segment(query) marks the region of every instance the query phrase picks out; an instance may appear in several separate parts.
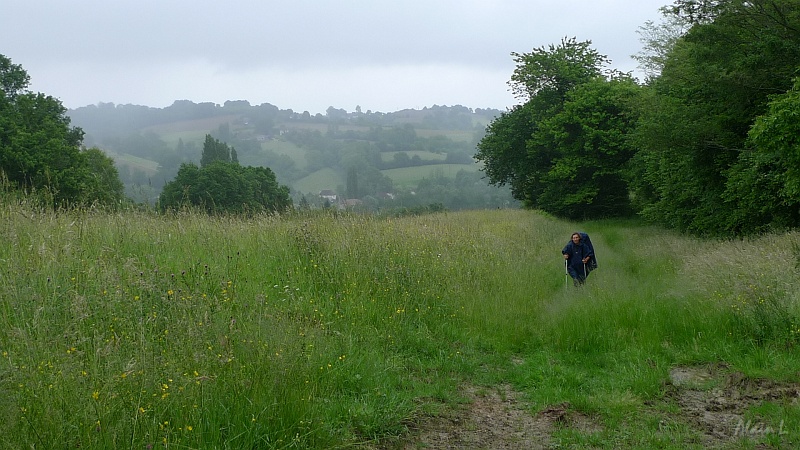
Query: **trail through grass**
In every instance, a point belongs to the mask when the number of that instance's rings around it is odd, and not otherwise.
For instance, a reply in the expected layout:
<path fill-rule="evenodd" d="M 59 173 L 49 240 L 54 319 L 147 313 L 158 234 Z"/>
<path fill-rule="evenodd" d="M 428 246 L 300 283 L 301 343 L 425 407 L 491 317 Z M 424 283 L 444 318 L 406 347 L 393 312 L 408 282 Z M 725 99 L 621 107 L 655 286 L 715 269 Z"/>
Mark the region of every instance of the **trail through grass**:
<path fill-rule="evenodd" d="M 0 441 L 3 448 L 343 448 L 368 445 L 386 449 L 413 443 L 415 427 L 463 402 L 463 386 L 509 386 L 523 399 L 532 417 L 556 405 L 595 424 L 584 428 L 560 425 L 550 429 L 548 443 L 557 446 L 622 448 L 757 445 L 783 446 L 797 442 L 800 426 L 797 399 L 789 393 L 730 411 L 752 423 L 781 424 L 783 433 L 734 434 L 736 423 L 719 432 L 732 434 L 725 439 L 709 437 L 707 427 L 682 413 L 689 403 L 669 378 L 675 367 L 716 367 L 712 375 L 721 380 L 769 380 L 798 383 L 798 234 L 773 235 L 746 242 L 704 242 L 621 221 L 570 224 L 532 212 L 506 210 L 450 213 L 395 219 L 355 215 L 263 216 L 251 219 L 203 216 L 189 212 L 167 217 L 139 211 L 110 214 L 94 212 L 46 213 L 9 198 L 2 206 L 0 293 Z M 591 233 L 601 265 L 582 289 L 565 286 L 561 249 L 576 227 Z"/>

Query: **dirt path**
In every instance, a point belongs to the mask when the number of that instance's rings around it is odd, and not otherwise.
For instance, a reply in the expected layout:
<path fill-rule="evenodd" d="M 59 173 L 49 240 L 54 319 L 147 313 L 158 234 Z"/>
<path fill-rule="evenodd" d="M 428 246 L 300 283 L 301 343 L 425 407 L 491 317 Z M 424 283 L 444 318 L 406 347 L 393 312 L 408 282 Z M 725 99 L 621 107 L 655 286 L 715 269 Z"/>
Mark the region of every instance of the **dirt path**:
<path fill-rule="evenodd" d="M 522 395 L 506 385 L 490 388 L 463 386 L 462 392 L 470 401 L 462 407 L 439 416 L 421 420 L 402 443 L 383 448 L 404 450 L 425 449 L 433 450 L 462 449 L 506 450 L 513 449 L 545 449 L 553 447 L 552 434 L 557 427 L 570 427 L 584 433 L 596 433 L 604 431 L 597 421 L 575 410 L 567 403 L 553 405 L 535 414 L 521 401 Z M 775 433 L 781 436 L 779 448 L 793 448 L 794 444 L 784 437 L 788 434 L 781 424 L 769 424 L 745 420 L 744 413 L 749 406 L 766 401 L 789 402 L 800 407 L 800 385 L 795 383 L 779 383 L 768 380 L 750 379 L 737 372 L 729 372 L 725 366 L 677 367 L 671 370 L 666 389 L 666 400 L 676 402 L 681 411 L 673 417 L 665 417 L 666 421 L 686 423 L 700 436 L 702 446 L 706 448 L 730 448 L 746 438 L 757 448 L 767 448 L 759 444 L 767 434 Z"/>
<path fill-rule="evenodd" d="M 490 389 L 468 386 L 463 387 L 463 394 L 471 400 L 464 408 L 437 417 L 431 418 L 419 424 L 411 439 L 396 447 L 404 450 L 423 449 L 485 449 L 490 450 L 544 449 L 551 448 L 551 435 L 557 425 L 569 426 L 589 432 L 598 428 L 586 417 L 570 409 L 570 405 L 565 403 L 549 407 L 535 415 L 531 415 L 526 405 L 518 400 L 521 394 L 512 390 L 510 386 L 504 385 Z"/>
<path fill-rule="evenodd" d="M 789 434 L 781 420 L 776 423 L 746 419 L 745 414 L 749 407 L 766 402 L 786 402 L 795 406 L 800 406 L 800 383 L 781 383 L 765 379 L 752 379 L 739 372 L 730 372 L 726 365 L 709 365 L 693 367 L 675 367 L 670 372 L 670 384 L 667 391 L 667 397 L 673 399 L 681 408 L 680 418 L 702 433 L 703 445 L 710 448 L 726 446 L 744 439 L 758 442 L 769 435 L 778 435 L 781 442 L 780 448 L 797 448 L 792 443 L 782 438 Z"/>

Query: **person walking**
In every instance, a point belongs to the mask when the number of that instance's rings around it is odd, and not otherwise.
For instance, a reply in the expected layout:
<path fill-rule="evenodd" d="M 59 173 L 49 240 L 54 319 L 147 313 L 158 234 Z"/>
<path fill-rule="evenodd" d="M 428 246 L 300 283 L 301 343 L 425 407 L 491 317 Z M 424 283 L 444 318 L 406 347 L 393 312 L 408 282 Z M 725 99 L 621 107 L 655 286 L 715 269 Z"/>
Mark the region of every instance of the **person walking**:
<path fill-rule="evenodd" d="M 578 232 L 574 232 L 571 237 L 571 241 L 562 249 L 562 255 L 564 256 L 567 273 L 572 277 L 575 286 L 583 285 L 591 269 L 594 256 L 594 252 L 592 247 L 582 242 L 582 235 Z"/>

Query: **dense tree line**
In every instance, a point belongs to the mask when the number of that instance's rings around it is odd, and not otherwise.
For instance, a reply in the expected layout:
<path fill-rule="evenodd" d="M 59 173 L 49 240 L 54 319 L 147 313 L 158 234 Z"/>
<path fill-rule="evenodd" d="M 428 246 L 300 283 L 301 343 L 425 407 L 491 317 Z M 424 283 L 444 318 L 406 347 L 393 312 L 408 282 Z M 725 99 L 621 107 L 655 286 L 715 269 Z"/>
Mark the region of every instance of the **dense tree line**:
<path fill-rule="evenodd" d="M 513 55 L 517 65 L 509 85 L 522 102 L 493 121 L 478 146 L 477 158 L 485 163 L 485 170 L 492 184 L 510 184 L 514 196 L 528 206 L 573 219 L 625 216 L 634 211 L 650 221 L 697 234 L 750 233 L 768 229 L 794 227 L 800 223 L 800 180 L 797 167 L 800 151 L 798 132 L 800 48 L 800 0 L 679 0 L 661 10 L 666 17 L 663 28 L 650 24 L 643 28 L 646 53 L 639 57 L 650 76 L 642 86 L 629 76 L 606 69 L 608 61 L 587 43 L 565 38 L 560 44 Z"/>
<path fill-rule="evenodd" d="M 70 125 L 70 119 L 60 101 L 42 93 L 33 93 L 28 90 L 29 76 L 21 66 L 15 64 L 7 57 L 0 55 L 0 173 L 6 186 L 12 189 L 32 193 L 47 205 L 56 208 L 90 205 L 117 206 L 123 199 L 123 187 L 113 161 L 97 148 L 85 149 L 83 145 L 83 130 Z"/>

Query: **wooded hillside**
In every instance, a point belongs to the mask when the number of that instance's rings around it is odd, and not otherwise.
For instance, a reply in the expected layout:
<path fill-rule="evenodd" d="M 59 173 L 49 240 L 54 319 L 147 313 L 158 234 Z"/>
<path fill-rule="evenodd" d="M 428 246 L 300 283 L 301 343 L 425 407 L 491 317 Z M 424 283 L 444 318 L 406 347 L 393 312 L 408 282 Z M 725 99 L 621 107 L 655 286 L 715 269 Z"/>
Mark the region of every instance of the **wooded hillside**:
<path fill-rule="evenodd" d="M 101 103 L 68 111 L 74 124 L 85 131 L 85 145 L 99 147 L 115 160 L 128 195 L 136 201 L 153 203 L 164 185 L 175 177 L 182 163 L 199 163 L 204 135 L 209 134 L 234 148 L 242 165 L 270 167 L 280 182 L 290 187 L 295 204 L 327 205 L 318 194 L 325 189 L 335 192 L 338 201 L 355 200 L 349 203 L 367 209 L 393 206 L 410 208 L 435 204 L 451 209 L 501 207 L 516 203 L 506 189 L 489 186 L 473 156 L 487 125 L 502 112 L 489 109 L 473 109 L 462 106 L 434 106 L 420 110 L 405 110 L 388 113 L 356 110 L 351 112 L 331 107 L 323 114 L 300 113 L 268 104 L 252 105 L 247 101 L 227 101 L 222 105 L 181 100 L 165 108 Z"/>

